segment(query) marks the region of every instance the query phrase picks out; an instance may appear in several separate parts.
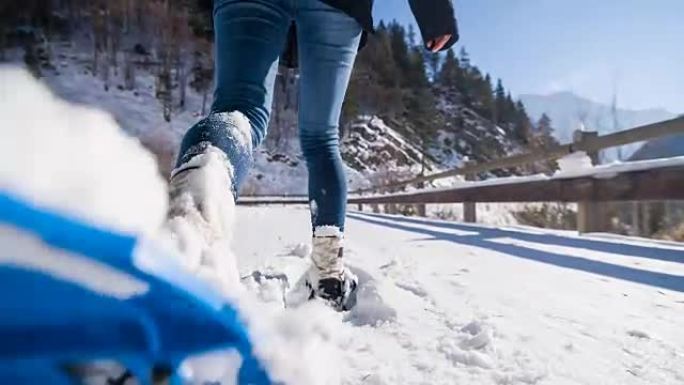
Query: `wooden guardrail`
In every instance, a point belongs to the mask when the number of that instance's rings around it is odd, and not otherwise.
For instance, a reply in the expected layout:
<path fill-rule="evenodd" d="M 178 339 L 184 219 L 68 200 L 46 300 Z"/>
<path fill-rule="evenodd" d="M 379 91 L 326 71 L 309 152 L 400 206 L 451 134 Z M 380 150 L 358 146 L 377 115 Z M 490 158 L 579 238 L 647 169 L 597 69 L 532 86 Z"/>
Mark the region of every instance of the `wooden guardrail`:
<path fill-rule="evenodd" d="M 419 190 L 411 192 L 383 195 L 353 196 L 347 201 L 352 204 L 381 204 L 385 203 L 406 204 L 451 203 L 477 202 L 482 203 L 529 202 L 569 202 L 592 201 L 596 202 L 617 201 L 662 200 L 684 200 L 684 158 L 681 165 L 668 166 L 618 172 L 610 172 L 566 178 L 516 178 L 509 178 L 501 183 L 491 184 L 474 182 L 461 186 L 441 189 Z"/>
<path fill-rule="evenodd" d="M 537 162 L 558 159 L 575 152 L 581 151 L 591 154 L 607 148 L 629 144 L 671 135 L 684 134 L 684 116 L 670 120 L 642 126 L 627 130 L 600 136 L 593 133 L 583 133 L 579 139 L 574 142 L 555 146 L 540 151 L 515 155 L 481 164 L 471 164 L 445 171 L 385 185 L 358 190 L 353 193 L 363 193 L 383 191 L 436 180 L 461 175 L 476 174 L 501 169 L 517 167 Z"/>
<path fill-rule="evenodd" d="M 538 152 L 515 155 L 483 164 L 472 164 L 446 171 L 386 185 L 354 191 L 347 202 L 359 205 L 360 210 L 364 204 L 416 204 L 422 206 L 429 203 L 464 203 L 465 221 L 476 222 L 476 202 L 542 202 L 557 201 L 578 203 L 578 229 L 582 232 L 604 231 L 607 225 L 604 201 L 684 200 L 684 158 L 668 162 L 648 161 L 634 163 L 628 166 L 609 168 L 598 168 L 584 175 L 551 177 L 542 176 L 511 178 L 465 183 L 460 186 L 441 189 L 420 189 L 416 191 L 385 194 L 377 194 L 383 191 L 460 175 L 470 176 L 483 172 L 520 166 L 535 162 L 557 159 L 578 151 L 586 152 L 596 163 L 598 150 L 676 134 L 684 133 L 684 117 L 601 136 L 593 132 L 579 132 L 574 143 L 555 146 Z M 307 197 L 298 196 L 294 197 L 247 197 L 239 200 L 238 204 L 247 205 L 270 204 L 308 204 Z M 363 195 L 372 191 L 373 195 Z"/>
<path fill-rule="evenodd" d="M 631 201 L 684 200 L 684 157 L 679 164 L 652 165 L 641 169 L 629 169 L 621 171 L 606 170 L 595 174 L 572 177 L 548 178 L 542 176 L 526 178 L 505 178 L 494 183 L 487 181 L 467 183 L 461 186 L 382 195 L 351 195 L 347 203 L 357 205 L 362 210 L 364 205 L 395 204 L 411 204 L 422 205 L 434 203 L 464 203 L 464 218 L 466 222 L 475 222 L 477 218 L 475 203 L 536 202 L 578 202 L 578 231 L 583 232 L 604 231 L 608 225 L 603 203 L 610 201 Z M 239 200 L 239 205 L 308 205 L 307 197 L 297 196 L 295 197 L 244 197 Z"/>

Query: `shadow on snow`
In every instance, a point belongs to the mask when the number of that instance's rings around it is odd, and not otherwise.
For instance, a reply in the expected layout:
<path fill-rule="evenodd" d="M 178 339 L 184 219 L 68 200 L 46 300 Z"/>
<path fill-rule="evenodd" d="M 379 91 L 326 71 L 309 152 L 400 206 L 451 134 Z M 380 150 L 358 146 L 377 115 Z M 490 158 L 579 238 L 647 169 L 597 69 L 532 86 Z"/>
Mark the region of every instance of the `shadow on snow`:
<path fill-rule="evenodd" d="M 684 251 L 675 249 L 655 248 L 644 246 L 606 242 L 598 240 L 567 237 L 551 234 L 533 234 L 509 230 L 481 227 L 458 223 L 432 222 L 412 218 L 363 213 L 349 213 L 350 218 L 390 228 L 423 234 L 433 238 L 487 249 L 525 259 L 628 281 L 676 291 L 684 292 L 684 276 L 643 270 L 589 259 L 533 249 L 518 245 L 504 244 L 490 241 L 496 238 L 509 238 L 531 242 L 577 248 L 671 262 L 684 263 Z M 440 231 L 439 228 L 476 232 L 472 235 L 458 235 Z M 432 228 L 410 226 L 413 224 L 427 226 Z M 375 218 L 383 218 L 382 222 Z"/>

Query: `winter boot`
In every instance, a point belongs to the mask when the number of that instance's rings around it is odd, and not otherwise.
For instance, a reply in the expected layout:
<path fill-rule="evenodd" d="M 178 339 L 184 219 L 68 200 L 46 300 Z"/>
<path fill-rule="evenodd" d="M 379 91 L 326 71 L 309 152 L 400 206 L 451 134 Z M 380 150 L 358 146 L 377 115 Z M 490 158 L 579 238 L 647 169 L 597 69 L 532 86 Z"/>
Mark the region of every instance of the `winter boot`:
<path fill-rule="evenodd" d="M 334 232 L 317 231 L 313 238 L 312 259 L 312 266 L 309 272 L 307 283 L 310 293 L 310 299 L 317 297 L 323 299 L 336 309 L 342 311 L 350 310 L 356 304 L 356 291 L 358 283 L 357 277 L 348 269 L 344 267 L 343 248 L 343 236 L 336 228 Z"/>
<path fill-rule="evenodd" d="M 223 290 L 232 290 L 239 281 L 239 276 L 235 259 L 230 250 L 231 233 L 235 209 L 235 203 L 231 187 L 232 183 L 232 169 L 226 155 L 218 148 L 208 145 L 205 150 L 174 170 L 170 181 L 169 192 L 170 201 L 167 224 L 177 243 L 177 247 L 183 254 L 182 263 L 187 267 Z"/>

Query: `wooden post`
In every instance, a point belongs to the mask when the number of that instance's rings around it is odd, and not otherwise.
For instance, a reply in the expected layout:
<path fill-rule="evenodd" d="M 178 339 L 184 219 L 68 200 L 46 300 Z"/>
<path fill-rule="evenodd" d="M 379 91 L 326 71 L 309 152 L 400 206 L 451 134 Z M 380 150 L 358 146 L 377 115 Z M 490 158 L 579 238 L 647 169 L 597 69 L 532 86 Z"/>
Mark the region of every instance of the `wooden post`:
<path fill-rule="evenodd" d="M 389 203 L 385 204 L 385 213 L 392 215 L 396 215 L 399 214 L 399 208 L 397 203 Z M 396 189 L 393 189 L 389 190 L 389 193 L 394 194 L 392 193 L 397 193 L 399 191 Z"/>
<path fill-rule="evenodd" d="M 387 203 L 384 205 L 385 209 L 385 213 L 388 214 L 393 215 L 397 214 L 398 211 L 395 203 Z"/>
<path fill-rule="evenodd" d="M 358 211 L 362 212 L 363 210 L 363 204 L 359 203 L 358 206 Z"/>
<path fill-rule="evenodd" d="M 464 221 L 467 223 L 476 223 L 477 221 L 476 208 L 476 203 L 474 202 L 464 202 L 463 207 L 464 205 Z"/>
<path fill-rule="evenodd" d="M 464 222 L 469 223 L 476 223 L 477 221 L 476 202 L 464 202 L 463 204 Z M 476 179 L 476 176 L 472 174 L 465 175 L 465 180 L 472 181 Z M 465 166 L 473 165 L 469 161 Z"/>
<path fill-rule="evenodd" d="M 578 231 L 582 233 L 601 232 L 606 230 L 608 226 L 606 215 L 606 204 L 589 200 L 578 202 L 578 215 L 577 219 L 578 225 Z M 594 131 L 589 132 L 585 131 L 576 131 L 574 134 L 574 141 L 578 143 L 592 140 L 598 137 L 598 133 Z M 586 154 L 590 157 L 593 166 L 599 164 L 599 157 L 598 151 Z"/>
<path fill-rule="evenodd" d="M 674 207 L 675 207 L 672 201 L 671 200 L 667 200 L 663 202 L 663 223 L 666 228 L 670 228 L 677 224 L 676 223 L 673 219 L 672 212 L 674 211 Z"/>
<path fill-rule="evenodd" d="M 421 217 L 426 217 L 426 204 L 424 203 L 417 203 L 419 204 L 415 204 L 416 214 Z M 420 182 L 422 183 L 418 183 L 418 187 L 419 189 L 423 189 L 424 187 L 424 183 Z"/>
<path fill-rule="evenodd" d="M 639 236 L 641 235 L 640 212 L 640 206 L 639 202 L 634 201 L 630 202 L 631 208 L 631 220 L 632 232 L 631 236 Z"/>
<path fill-rule="evenodd" d="M 608 226 L 606 218 L 606 210 L 605 203 L 590 201 L 582 201 L 578 203 L 578 231 L 581 233 L 602 232 L 607 230 Z"/>
<path fill-rule="evenodd" d="M 642 211 L 642 230 L 641 228 L 642 233 L 641 235 L 645 237 L 649 237 L 653 234 L 654 230 L 652 226 L 652 206 L 650 202 L 641 202 L 640 206 Z"/>

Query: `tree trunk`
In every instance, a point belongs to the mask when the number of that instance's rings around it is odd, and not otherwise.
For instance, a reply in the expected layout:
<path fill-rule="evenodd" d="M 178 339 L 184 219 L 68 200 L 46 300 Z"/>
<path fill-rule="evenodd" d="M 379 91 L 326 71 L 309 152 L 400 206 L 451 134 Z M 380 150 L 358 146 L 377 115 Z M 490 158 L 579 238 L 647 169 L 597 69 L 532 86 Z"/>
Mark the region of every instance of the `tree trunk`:
<path fill-rule="evenodd" d="M 93 55 L 92 72 L 93 76 L 97 76 L 98 72 L 99 51 L 98 50 L 98 39 L 97 34 L 95 31 L 93 38 L 94 38 L 93 51 Z"/>
<path fill-rule="evenodd" d="M 160 95 L 163 107 L 163 116 L 166 122 L 170 122 L 171 119 L 172 107 L 171 80 L 168 65 L 164 64 L 160 76 L 160 90 L 159 95 Z"/>
<path fill-rule="evenodd" d="M 124 0 L 124 8 L 122 18 L 123 16 L 122 27 L 122 31 L 125 35 L 129 33 L 130 25 L 130 16 L 132 12 L 131 1 L 132 0 Z"/>
<path fill-rule="evenodd" d="M 206 107 L 208 96 L 208 92 L 209 88 L 207 87 L 206 86 L 203 90 L 203 94 L 201 111 L 201 115 L 204 116 L 206 113 Z"/>
<path fill-rule="evenodd" d="M 111 40 L 110 49 L 110 57 L 109 55 L 110 62 L 110 66 L 113 67 L 115 74 L 118 74 L 118 53 L 120 45 L 118 36 L 113 36 L 109 39 Z M 119 32 L 114 30 L 113 35 L 117 35 Z"/>
<path fill-rule="evenodd" d="M 135 69 L 133 61 L 133 54 L 130 52 L 124 52 L 125 62 L 124 74 L 124 78 L 125 88 L 128 90 L 135 90 Z"/>
<path fill-rule="evenodd" d="M 109 91 L 110 85 L 110 68 L 109 61 L 105 60 L 103 71 L 104 87 L 105 91 Z"/>
<path fill-rule="evenodd" d="M 185 110 L 184 109 L 186 103 L 187 85 L 188 76 L 187 70 L 184 64 L 181 63 L 178 68 L 179 76 L 179 106 L 181 110 Z M 180 62 L 180 57 L 179 60 Z"/>
<path fill-rule="evenodd" d="M 172 82 L 170 70 L 170 64 L 168 52 L 164 52 L 162 59 L 162 66 L 159 78 L 159 89 L 157 93 L 162 102 L 164 119 L 168 122 L 171 120 L 171 115 L 173 107 L 172 104 L 171 82 Z"/>

